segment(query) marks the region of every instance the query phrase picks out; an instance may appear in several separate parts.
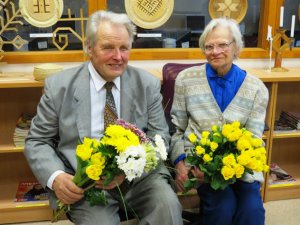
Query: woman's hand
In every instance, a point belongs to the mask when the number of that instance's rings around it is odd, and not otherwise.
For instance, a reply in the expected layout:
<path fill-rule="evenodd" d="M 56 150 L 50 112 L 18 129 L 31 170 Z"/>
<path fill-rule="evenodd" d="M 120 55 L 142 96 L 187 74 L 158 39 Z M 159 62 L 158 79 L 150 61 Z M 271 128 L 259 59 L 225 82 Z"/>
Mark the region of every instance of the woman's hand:
<path fill-rule="evenodd" d="M 117 175 L 109 184 L 105 185 L 103 184 L 105 180 L 105 177 L 104 177 L 98 181 L 96 181 L 96 183 L 95 187 L 100 189 L 109 190 L 121 185 L 124 181 L 125 179 L 125 175 L 123 174 L 119 175 Z"/>
<path fill-rule="evenodd" d="M 197 167 L 193 167 L 191 170 L 191 171 L 194 176 L 195 177 L 197 178 L 199 182 L 204 182 L 204 173 Z"/>
<path fill-rule="evenodd" d="M 179 162 L 178 162 L 175 167 L 176 174 L 176 178 L 175 179 L 177 191 L 183 192 L 184 190 L 184 182 L 188 179 L 188 175 L 189 171 L 190 168 L 186 166 L 183 160 Z"/>

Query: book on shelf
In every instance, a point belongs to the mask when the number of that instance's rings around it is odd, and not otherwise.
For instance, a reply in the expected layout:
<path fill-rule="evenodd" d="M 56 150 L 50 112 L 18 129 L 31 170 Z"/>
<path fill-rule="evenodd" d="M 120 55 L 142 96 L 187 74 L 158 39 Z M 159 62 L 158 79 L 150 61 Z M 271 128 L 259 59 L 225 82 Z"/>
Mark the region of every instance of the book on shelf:
<path fill-rule="evenodd" d="M 34 118 L 31 115 L 24 113 L 18 118 L 16 125 L 13 136 L 14 145 L 17 147 L 23 147 L 25 144 L 25 140 L 28 134 L 30 127 L 32 118 Z"/>
<path fill-rule="evenodd" d="M 280 115 L 280 120 L 292 127 L 292 128 L 297 129 L 299 130 L 300 128 L 300 112 L 283 111 L 282 111 Z"/>
<path fill-rule="evenodd" d="M 276 163 L 271 163 L 270 166 L 270 170 L 269 179 L 268 183 L 270 187 L 279 187 L 295 185 L 294 184 L 296 180 L 296 179 L 285 170 L 282 168 Z"/>
<path fill-rule="evenodd" d="M 275 133 L 286 133 L 293 132 L 298 131 L 292 127 L 288 124 L 283 121 L 285 120 L 276 120 L 274 125 L 274 129 Z"/>
<path fill-rule="evenodd" d="M 19 203 L 25 203 L 36 204 L 47 203 L 49 199 L 49 194 L 42 186 L 39 182 L 35 181 L 20 181 L 18 185 L 18 186 L 14 200 L 14 202 Z"/>

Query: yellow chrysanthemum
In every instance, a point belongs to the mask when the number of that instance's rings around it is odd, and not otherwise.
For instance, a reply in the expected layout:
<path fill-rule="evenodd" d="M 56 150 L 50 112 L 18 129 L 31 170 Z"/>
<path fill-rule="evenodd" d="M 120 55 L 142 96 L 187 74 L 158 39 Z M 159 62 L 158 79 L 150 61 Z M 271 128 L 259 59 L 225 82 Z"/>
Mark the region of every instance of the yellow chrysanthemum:
<path fill-rule="evenodd" d="M 123 127 L 119 125 L 111 125 L 106 129 L 105 134 L 104 138 L 103 136 L 102 142 L 108 145 L 114 146 L 116 149 L 118 153 L 123 152 L 124 152 L 127 147 L 132 146 L 137 146 L 140 144 L 139 141 L 139 137 L 134 133 L 130 130 L 126 129 Z"/>
<path fill-rule="evenodd" d="M 261 154 L 259 158 L 259 159 L 264 165 L 266 162 L 266 155 L 265 154 Z"/>
<path fill-rule="evenodd" d="M 243 166 L 239 164 L 235 164 L 234 167 L 236 178 L 241 178 L 244 173 L 244 167 Z"/>
<path fill-rule="evenodd" d="M 240 126 L 240 122 L 239 121 L 235 121 L 232 123 L 232 127 L 235 129 L 239 128 Z"/>
<path fill-rule="evenodd" d="M 211 129 L 213 132 L 217 132 L 218 128 L 218 126 L 217 125 L 213 125 L 211 128 Z"/>
<path fill-rule="evenodd" d="M 244 150 L 244 154 L 245 154 L 249 155 L 250 158 L 256 157 L 257 153 L 256 155 L 256 151 L 254 151 L 254 150 L 250 148 L 249 150 L 245 151 Z"/>
<path fill-rule="evenodd" d="M 234 141 L 238 140 L 242 135 L 242 130 L 240 129 L 236 129 L 233 133 Z"/>
<path fill-rule="evenodd" d="M 250 158 L 248 154 L 242 154 L 238 156 L 237 155 L 237 160 L 238 164 L 245 166 L 249 163 Z"/>
<path fill-rule="evenodd" d="M 225 156 L 222 160 L 223 165 L 228 166 L 236 164 L 236 162 L 235 158 L 233 154 L 228 154 L 230 155 Z"/>
<path fill-rule="evenodd" d="M 259 172 L 263 171 L 264 166 L 262 162 L 258 160 L 257 160 L 256 164 L 256 168 L 255 171 Z"/>
<path fill-rule="evenodd" d="M 256 148 L 260 147 L 261 145 L 262 147 L 262 139 L 256 138 L 252 138 L 251 141 L 252 146 Z"/>
<path fill-rule="evenodd" d="M 202 138 L 208 138 L 210 133 L 211 132 L 205 131 L 203 131 L 201 135 L 202 135 Z"/>
<path fill-rule="evenodd" d="M 223 166 L 221 170 L 221 174 L 222 174 L 225 180 L 228 180 L 232 178 L 235 174 L 235 172 L 233 168 L 229 166 Z"/>
<path fill-rule="evenodd" d="M 209 139 L 205 138 L 201 138 L 200 143 L 201 145 L 205 146 L 207 144 L 207 140 Z"/>
<path fill-rule="evenodd" d="M 200 146 L 196 146 L 196 153 L 197 155 L 201 155 L 205 153 L 205 149 L 204 148 Z"/>
<path fill-rule="evenodd" d="M 82 161 L 85 161 L 89 159 L 90 158 L 93 151 L 93 147 L 92 149 L 90 140 L 92 139 L 84 138 L 84 142 L 82 144 L 78 145 L 77 146 L 76 151 L 76 155 L 80 158 L 81 158 Z"/>
<path fill-rule="evenodd" d="M 102 173 L 102 167 L 96 164 L 95 165 L 91 165 L 86 168 L 86 173 L 89 178 L 93 180 L 99 180 Z"/>
<path fill-rule="evenodd" d="M 197 141 L 197 137 L 194 133 L 190 133 L 189 137 L 188 135 L 189 140 L 191 143 L 195 143 Z"/>
<path fill-rule="evenodd" d="M 249 139 L 253 137 L 251 136 L 253 136 L 251 132 L 247 130 L 245 130 L 243 134 L 244 137 Z"/>
<path fill-rule="evenodd" d="M 210 145 L 211 150 L 214 151 L 218 148 L 219 144 L 218 146 L 218 143 L 214 142 L 211 142 Z"/>
<path fill-rule="evenodd" d="M 222 133 L 224 137 L 225 135 L 226 139 L 230 133 L 231 133 L 233 129 L 231 125 L 229 124 L 224 124 L 222 128 Z"/>
<path fill-rule="evenodd" d="M 245 166 L 248 168 L 256 171 L 257 166 L 257 162 L 254 158 L 250 158 L 248 164 Z"/>
<path fill-rule="evenodd" d="M 203 159 L 205 163 L 210 163 L 208 162 L 212 161 L 213 158 L 208 154 L 204 154 Z"/>
<path fill-rule="evenodd" d="M 94 164 L 101 166 L 105 167 L 104 166 L 105 162 L 105 157 L 102 156 L 101 152 L 100 152 L 93 154 L 91 157 L 91 163 Z"/>
<path fill-rule="evenodd" d="M 259 152 L 259 154 L 261 154 L 265 155 L 266 154 L 266 150 L 265 147 L 258 147 L 260 148 L 256 148 L 255 151 Z"/>
<path fill-rule="evenodd" d="M 237 141 L 237 148 L 240 152 L 241 151 L 251 148 L 251 143 L 250 143 L 248 138 L 242 137 Z"/>
<path fill-rule="evenodd" d="M 269 166 L 268 165 L 264 165 L 263 168 L 263 172 L 268 172 L 269 170 Z"/>

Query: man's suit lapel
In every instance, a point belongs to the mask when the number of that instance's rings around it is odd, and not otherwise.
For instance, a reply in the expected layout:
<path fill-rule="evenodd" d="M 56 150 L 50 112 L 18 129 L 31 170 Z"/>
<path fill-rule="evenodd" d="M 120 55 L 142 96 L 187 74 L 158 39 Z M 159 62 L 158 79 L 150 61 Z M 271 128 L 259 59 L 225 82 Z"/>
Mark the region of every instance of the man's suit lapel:
<path fill-rule="evenodd" d="M 134 101 L 132 98 L 132 96 L 134 96 L 133 92 L 135 89 L 135 83 L 131 83 L 130 78 L 127 73 L 127 69 L 121 77 L 121 99 L 120 103 L 121 107 L 121 119 L 123 119 L 128 122 L 133 123 L 134 123 L 133 110 L 134 112 Z"/>
<path fill-rule="evenodd" d="M 85 137 L 90 137 L 91 133 L 91 109 L 90 88 L 90 77 L 87 65 L 89 65 L 86 63 L 84 67 L 78 74 L 78 78 L 77 87 L 74 93 L 74 99 L 76 106 L 75 108 L 76 112 L 76 122 L 80 139 L 81 141 Z"/>
<path fill-rule="evenodd" d="M 76 108 L 76 122 L 80 139 L 83 140 L 84 137 L 90 137 L 91 133 L 91 113 L 90 90 L 90 86 L 89 82 L 90 77 L 87 65 L 86 63 L 84 67 L 78 74 L 78 78 L 77 87 L 74 94 L 74 101 L 76 105 L 75 110 Z M 132 96 L 134 96 L 134 90 L 137 88 L 135 83 L 131 82 L 126 70 L 121 77 L 121 118 L 131 123 L 135 123 L 133 115 L 135 102 L 133 100 Z"/>

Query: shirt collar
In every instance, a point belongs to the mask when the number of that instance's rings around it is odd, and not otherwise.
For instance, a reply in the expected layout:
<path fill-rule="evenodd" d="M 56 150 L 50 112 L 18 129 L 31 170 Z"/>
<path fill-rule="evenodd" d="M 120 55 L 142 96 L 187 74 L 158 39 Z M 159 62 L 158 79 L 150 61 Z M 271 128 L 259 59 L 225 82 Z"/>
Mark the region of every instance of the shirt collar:
<path fill-rule="evenodd" d="M 234 73 L 236 65 L 232 64 L 231 68 L 225 75 L 220 77 L 220 76 L 217 75 L 216 71 L 212 68 L 210 64 L 207 63 L 206 66 L 206 71 L 207 77 L 211 79 L 220 78 L 227 81 L 232 82 L 234 79 Z"/>
<path fill-rule="evenodd" d="M 104 86 L 107 81 L 103 79 L 101 75 L 98 73 L 94 67 L 91 62 L 89 62 L 88 67 L 88 69 L 91 75 L 91 78 L 94 84 L 96 91 L 99 92 Z M 112 82 L 114 82 L 116 88 L 120 91 L 120 77 L 116 77 Z"/>

